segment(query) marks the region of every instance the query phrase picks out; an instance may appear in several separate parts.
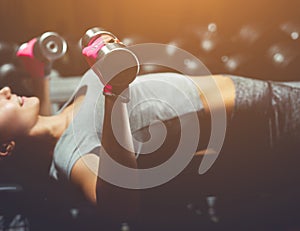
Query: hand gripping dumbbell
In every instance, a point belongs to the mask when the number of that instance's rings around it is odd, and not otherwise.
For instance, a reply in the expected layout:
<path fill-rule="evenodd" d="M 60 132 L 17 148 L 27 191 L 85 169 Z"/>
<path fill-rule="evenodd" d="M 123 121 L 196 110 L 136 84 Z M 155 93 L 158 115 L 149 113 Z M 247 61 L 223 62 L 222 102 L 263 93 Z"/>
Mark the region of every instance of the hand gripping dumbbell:
<path fill-rule="evenodd" d="M 111 95 L 120 96 L 124 99 L 129 99 L 128 92 L 127 90 L 124 96 L 124 90 L 128 89 L 129 84 L 135 79 L 139 71 L 139 62 L 135 54 L 131 50 L 118 40 L 116 36 L 109 32 L 102 29 L 102 28 L 94 27 L 96 28 L 89 29 L 81 39 L 82 53 L 91 67 L 98 76 L 100 80 L 104 85 L 103 93 L 106 95 Z"/>
<path fill-rule="evenodd" d="M 31 77 L 44 77 L 50 74 L 52 63 L 56 60 L 62 57 L 66 52 L 67 48 L 67 44 L 65 40 L 61 36 L 54 32 L 45 32 L 41 36 L 32 39 L 28 42 L 21 45 L 17 51 L 17 55 L 20 59 L 24 69 L 29 73 Z"/>

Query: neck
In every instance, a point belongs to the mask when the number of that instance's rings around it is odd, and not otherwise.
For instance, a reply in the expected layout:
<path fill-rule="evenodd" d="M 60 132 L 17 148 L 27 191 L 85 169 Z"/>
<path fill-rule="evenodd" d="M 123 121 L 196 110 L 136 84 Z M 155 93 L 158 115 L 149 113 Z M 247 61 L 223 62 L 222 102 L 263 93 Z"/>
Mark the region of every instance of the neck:
<path fill-rule="evenodd" d="M 61 114 L 60 115 L 50 116 L 39 116 L 37 121 L 34 127 L 30 130 L 25 142 L 29 142 L 31 141 L 42 146 L 52 152 L 55 146 L 55 145 L 67 127 L 68 125 L 68 121 L 67 117 Z"/>

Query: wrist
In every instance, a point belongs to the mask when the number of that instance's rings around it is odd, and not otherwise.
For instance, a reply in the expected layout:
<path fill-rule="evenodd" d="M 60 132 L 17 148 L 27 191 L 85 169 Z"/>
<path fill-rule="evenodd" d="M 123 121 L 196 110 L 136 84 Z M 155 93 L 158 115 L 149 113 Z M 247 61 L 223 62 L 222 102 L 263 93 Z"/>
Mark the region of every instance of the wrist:
<path fill-rule="evenodd" d="M 130 101 L 130 97 L 129 86 L 115 87 L 112 86 L 108 84 L 104 86 L 103 90 L 103 94 L 104 96 L 116 99 L 118 99 L 122 102 L 124 103 L 128 103 Z"/>

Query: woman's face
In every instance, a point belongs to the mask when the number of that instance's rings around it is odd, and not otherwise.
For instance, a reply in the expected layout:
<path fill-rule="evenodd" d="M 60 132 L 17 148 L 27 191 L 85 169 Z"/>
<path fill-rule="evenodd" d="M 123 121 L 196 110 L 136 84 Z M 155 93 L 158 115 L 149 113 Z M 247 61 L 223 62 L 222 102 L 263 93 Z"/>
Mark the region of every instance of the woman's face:
<path fill-rule="evenodd" d="M 0 141 L 15 139 L 14 138 L 25 134 L 29 132 L 32 127 L 34 126 L 37 120 L 39 111 L 39 99 L 36 97 L 28 97 L 18 96 L 12 93 L 10 87 L 5 87 L 0 90 Z"/>

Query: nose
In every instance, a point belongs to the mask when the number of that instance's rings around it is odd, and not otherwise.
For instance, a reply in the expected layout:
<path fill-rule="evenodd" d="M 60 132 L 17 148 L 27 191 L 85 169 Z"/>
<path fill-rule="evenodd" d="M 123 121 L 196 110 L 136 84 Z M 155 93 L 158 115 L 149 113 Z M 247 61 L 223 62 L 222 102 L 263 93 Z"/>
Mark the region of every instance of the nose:
<path fill-rule="evenodd" d="M 0 91 L 0 96 L 3 96 L 8 99 L 11 97 L 11 89 L 8 87 L 3 87 Z"/>

